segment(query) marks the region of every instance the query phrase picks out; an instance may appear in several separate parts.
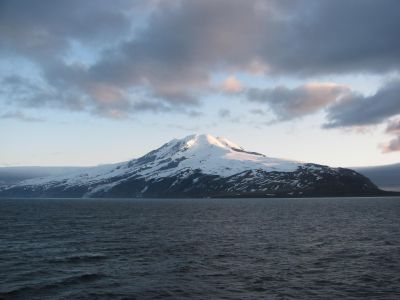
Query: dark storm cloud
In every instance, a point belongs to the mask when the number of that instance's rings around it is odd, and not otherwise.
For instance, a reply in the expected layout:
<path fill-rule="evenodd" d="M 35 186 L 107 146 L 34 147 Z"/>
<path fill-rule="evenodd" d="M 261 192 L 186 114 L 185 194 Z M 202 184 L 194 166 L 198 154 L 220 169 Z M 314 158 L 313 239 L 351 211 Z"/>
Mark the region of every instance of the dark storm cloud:
<path fill-rule="evenodd" d="M 301 1 L 301 9 L 294 14 L 291 19 L 278 25 L 283 32 L 273 39 L 266 38 L 264 46 L 265 60 L 278 72 L 290 72 L 307 75 L 364 72 L 384 72 L 392 70 L 398 70 L 400 65 L 400 41 L 397 37 L 399 33 L 400 19 L 398 15 L 400 8 L 400 2 L 395 0 L 384 0 L 379 2 L 372 0 L 337 0 L 333 1 L 321 0 L 316 1 Z"/>
<path fill-rule="evenodd" d="M 342 85 L 327 83 L 312 83 L 290 89 L 282 86 L 270 89 L 266 89 L 252 88 L 246 91 L 246 96 L 249 101 L 267 104 L 278 120 L 288 120 L 301 117 L 318 111 L 337 101 L 342 97 L 349 93 L 349 88 Z"/>
<path fill-rule="evenodd" d="M 128 0 L 115 0 L 112 4 L 106 0 L 100 0 L 95 2 L 75 0 L 64 1 L 58 0 L 25 1 L 21 0 L 0 0 L 0 32 L 1 36 L 0 51 L 7 52 L 14 55 L 23 55 L 30 59 L 34 59 L 39 64 L 44 64 L 46 59 L 51 59 L 68 51 L 71 40 L 76 40 L 85 44 L 92 42 L 104 42 L 129 32 L 130 26 L 130 18 L 123 12 L 133 6 Z"/>
<path fill-rule="evenodd" d="M 360 126 L 372 125 L 381 123 L 387 119 L 400 113 L 400 79 L 396 79 L 388 83 L 371 96 L 365 96 L 353 92 L 347 95 L 339 102 L 328 109 L 328 115 L 327 113 L 328 122 L 324 125 L 326 128 Z"/>
<path fill-rule="evenodd" d="M 141 85 L 149 87 L 154 96 L 172 102 L 195 102 L 197 97 L 208 88 L 212 72 L 220 69 L 231 68 L 244 68 L 249 67 L 254 58 L 252 50 L 258 30 L 258 26 L 265 14 L 256 14 L 254 1 L 184 1 L 165 4 L 152 16 L 149 22 L 149 26 L 134 39 L 128 41 L 105 53 L 102 60 L 91 68 L 91 73 L 96 80 L 111 81 L 118 85 Z M 241 18 L 246 22 L 237 22 Z"/>
<path fill-rule="evenodd" d="M 150 19 L 149 26 L 135 38 L 119 45 L 105 55 L 99 63 L 93 67 L 93 73 L 103 80 L 130 84 L 145 83 L 151 86 L 160 96 L 179 98 L 179 93 L 186 94 L 195 87 L 204 87 L 209 81 L 210 72 L 217 70 L 264 71 L 268 74 L 280 73 L 287 75 L 309 75 L 363 72 L 381 72 L 398 69 L 400 57 L 400 41 L 398 37 L 400 1 L 394 0 L 385 0 L 378 3 L 372 0 L 336 1 L 275 1 L 208 0 L 204 1 L 165 2 Z"/>
<path fill-rule="evenodd" d="M 31 87 L 31 102 L 26 93 L 21 96 L 13 95 L 22 105 L 27 103 L 79 110 L 85 110 L 105 116 L 121 116 L 137 111 L 172 111 L 176 109 L 188 113 L 181 107 L 198 105 L 202 96 L 211 91 L 211 79 L 214 72 L 242 72 L 263 74 L 267 76 L 279 75 L 308 77 L 324 74 L 359 73 L 383 73 L 399 69 L 400 55 L 400 41 L 398 37 L 400 0 L 334 0 L 301 0 L 297 1 L 273 0 L 130 1 L 126 0 L 72 1 L 41 0 L 37 1 L 0 0 L 0 54 L 4 59 L 19 57 L 33 62 L 44 83 L 39 88 Z M 332 102 L 336 95 L 329 95 L 327 99 L 300 101 L 307 91 L 278 88 L 264 95 L 259 91 L 253 90 L 250 98 L 268 102 L 277 115 L 283 119 L 293 118 L 313 112 Z M 65 59 L 73 53 L 74 45 L 82 51 L 96 54 L 89 63 L 75 53 L 74 64 Z M 352 122 L 340 117 L 339 107 L 330 111 L 330 127 Z M 362 100 L 353 95 L 355 103 Z"/>

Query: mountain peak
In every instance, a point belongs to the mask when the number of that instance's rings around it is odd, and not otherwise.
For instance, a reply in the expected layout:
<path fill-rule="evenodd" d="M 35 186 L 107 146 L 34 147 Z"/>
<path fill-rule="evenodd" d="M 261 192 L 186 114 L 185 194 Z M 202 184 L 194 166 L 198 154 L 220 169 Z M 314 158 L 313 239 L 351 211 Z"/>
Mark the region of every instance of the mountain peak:
<path fill-rule="evenodd" d="M 218 137 L 208 134 L 193 134 L 180 139 L 175 139 L 165 144 L 160 148 L 150 152 L 143 157 L 132 161 L 132 167 L 137 168 L 139 164 L 143 170 L 140 174 L 146 178 L 165 177 L 182 172 L 195 172 L 199 171 L 205 174 L 215 175 L 225 177 L 249 170 L 282 171 L 293 171 L 300 165 L 297 162 L 274 158 L 271 158 L 256 152 L 247 151 L 235 143 L 223 137 Z"/>
<path fill-rule="evenodd" d="M 209 134 L 194 134 L 181 139 L 174 139 L 169 142 L 139 158 L 116 164 L 91 168 L 66 175 L 44 178 L 31 179 L 10 187 L 0 188 L 0 197 L 10 195 L 47 197 L 51 196 L 86 197 L 106 196 L 121 197 L 150 197 L 179 195 L 183 196 L 248 195 L 265 196 L 322 195 L 336 194 L 340 195 L 353 192 L 360 195 L 380 192 L 370 181 L 352 170 L 330 168 L 326 166 L 315 165 L 268 157 L 262 154 L 245 150 L 236 144 L 223 137 L 215 137 Z"/>
<path fill-rule="evenodd" d="M 183 138 L 184 143 L 187 148 L 195 148 L 216 147 L 228 150 L 243 150 L 243 148 L 235 143 L 223 137 L 216 137 L 210 134 L 193 134 Z"/>

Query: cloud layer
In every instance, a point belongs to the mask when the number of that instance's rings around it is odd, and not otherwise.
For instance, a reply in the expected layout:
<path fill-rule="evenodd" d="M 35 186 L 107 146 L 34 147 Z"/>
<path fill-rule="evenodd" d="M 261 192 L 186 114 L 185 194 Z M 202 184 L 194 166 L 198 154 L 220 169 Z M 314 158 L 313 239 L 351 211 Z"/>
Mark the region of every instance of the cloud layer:
<path fill-rule="evenodd" d="M 383 152 L 386 153 L 398 151 L 400 151 L 400 119 L 396 119 L 398 120 L 394 120 L 390 121 L 386 129 L 386 133 L 387 133 L 394 136 L 394 138 L 386 144 L 385 143 L 382 147 Z"/>
<path fill-rule="evenodd" d="M 381 88 L 372 96 L 364 96 L 354 92 L 347 95 L 336 104 L 328 109 L 328 123 L 324 126 L 328 128 L 373 125 L 381 123 L 387 119 L 400 113 L 400 79 L 396 79 L 388 83 Z"/>
<path fill-rule="evenodd" d="M 331 1 L 309 0 L 290 1 L 282 0 L 238 0 L 166 1 L 156 0 L 144 1 L 115 0 L 84 1 L 76 0 L 65 1 L 43 0 L 36 1 L 0 0 L 0 54 L 3 61 L 10 64 L 27 65 L 24 72 L 15 69 L 11 74 L 0 66 L 0 102 L 11 109 L 29 107 L 46 107 L 89 112 L 93 114 L 114 118 L 126 117 L 137 112 L 168 112 L 199 113 L 195 110 L 205 95 L 215 92 L 214 74 L 243 74 L 256 75 L 268 79 L 276 77 L 300 79 L 306 82 L 295 89 L 282 86 L 267 89 L 247 87 L 234 76 L 227 77 L 218 90 L 230 94 L 242 94 L 253 103 L 266 104 L 279 120 L 290 120 L 322 110 L 327 110 L 326 128 L 357 126 L 381 123 L 400 113 L 399 97 L 400 87 L 399 81 L 389 82 L 374 95 L 366 97 L 347 86 L 329 83 L 307 83 L 322 75 L 377 74 L 381 76 L 400 71 L 399 0 L 339 0 Z M 262 110 L 252 110 L 259 115 Z"/>
<path fill-rule="evenodd" d="M 330 83 L 311 83 L 293 88 L 288 88 L 281 86 L 270 89 L 265 89 L 251 88 L 246 93 L 247 97 L 250 101 L 268 104 L 270 108 L 276 116 L 278 120 L 288 120 L 301 117 L 318 111 L 337 101 L 349 93 L 349 89 L 347 86 Z"/>

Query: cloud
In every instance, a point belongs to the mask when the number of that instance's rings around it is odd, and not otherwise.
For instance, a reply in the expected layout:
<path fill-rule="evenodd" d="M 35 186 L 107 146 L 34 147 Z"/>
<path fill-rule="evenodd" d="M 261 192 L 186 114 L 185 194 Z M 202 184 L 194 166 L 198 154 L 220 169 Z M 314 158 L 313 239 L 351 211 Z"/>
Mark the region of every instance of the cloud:
<path fill-rule="evenodd" d="M 324 126 L 325 128 L 346 127 L 372 125 L 381 123 L 393 116 L 400 114 L 400 78 L 389 82 L 382 87 L 372 96 L 364 96 L 358 93 L 353 92 L 348 94 L 337 103 L 329 108 L 327 112 L 327 117 L 328 121 Z"/>
<path fill-rule="evenodd" d="M 230 76 L 226 78 L 221 85 L 221 90 L 226 93 L 234 94 L 243 91 L 243 84 L 234 76 Z"/>
<path fill-rule="evenodd" d="M 249 112 L 254 115 L 265 115 L 265 111 L 264 111 L 261 109 L 251 109 Z"/>
<path fill-rule="evenodd" d="M 174 128 L 186 131 L 191 132 L 191 133 L 199 131 L 200 128 L 197 126 L 189 126 L 178 124 L 171 124 L 173 123 L 166 125 L 172 128 Z"/>
<path fill-rule="evenodd" d="M 231 113 L 230 110 L 226 109 L 220 109 L 218 113 L 219 117 L 223 118 L 227 118 L 231 117 Z"/>
<path fill-rule="evenodd" d="M 395 38 L 398 34 L 397 29 L 400 22 L 396 12 L 400 7 L 400 2 L 393 0 L 385 0 L 378 3 L 373 0 L 358 0 L 352 1 L 339 0 L 335 1 L 298 1 L 298 11 L 291 10 L 285 14 L 286 18 L 282 21 L 275 23 L 281 32 L 273 38 L 267 37 L 264 41 L 263 53 L 269 55 L 264 57 L 274 71 L 284 73 L 293 73 L 305 76 L 309 75 L 355 73 L 381 73 L 399 69 L 400 55 L 397 50 L 400 45 L 400 40 Z"/>
<path fill-rule="evenodd" d="M 257 88 L 248 89 L 245 94 L 249 101 L 267 104 L 271 110 L 280 121 L 293 119 L 314 113 L 325 108 L 348 94 L 350 90 L 347 86 L 331 83 L 310 83 L 293 88 L 289 88 L 281 86 L 274 88 L 261 89 Z M 254 113 L 261 113 L 261 111 L 257 111 Z"/>
<path fill-rule="evenodd" d="M 347 86 L 333 83 L 310 83 L 293 88 L 289 88 L 281 86 L 266 89 L 254 88 L 247 89 L 244 94 L 249 101 L 266 104 L 269 109 L 274 113 L 278 121 L 284 121 L 302 117 L 320 111 L 325 111 L 327 120 L 322 128 L 350 128 L 361 129 L 367 126 L 380 124 L 392 117 L 400 114 L 400 79 L 393 79 L 382 86 L 374 95 L 366 96 L 351 89 Z M 251 111 L 254 114 L 261 114 L 262 110 Z"/>
<path fill-rule="evenodd" d="M 4 113 L 0 115 L 0 119 L 12 119 L 27 122 L 44 122 L 44 119 L 33 117 L 27 115 L 23 113 L 18 111 L 16 111 L 12 112 Z"/>
<path fill-rule="evenodd" d="M 400 135 L 390 141 L 388 144 L 384 145 L 382 149 L 383 153 L 388 153 L 393 152 L 400 151 Z"/>
<path fill-rule="evenodd" d="M 392 140 L 385 144 L 381 146 L 383 153 L 388 153 L 393 152 L 400 151 L 400 119 L 396 119 L 389 122 L 385 132 L 396 137 L 392 139 Z"/>
<path fill-rule="evenodd" d="M 184 106 L 193 107 L 201 103 L 200 99 L 206 94 L 213 91 L 211 79 L 215 73 L 235 74 L 240 72 L 268 76 L 280 75 L 305 79 L 321 75 L 362 73 L 381 74 L 400 69 L 400 41 L 398 37 L 400 0 L 354 0 L 350 3 L 346 0 L 327 1 L 313 0 L 286 1 L 270 0 L 137 1 L 119 0 L 111 2 L 106 0 L 92 1 L 71 0 L 62 2 L 51 0 L 28 1 L 16 0 L 0 0 L 0 54 L 5 62 L 13 60 L 32 63 L 40 78 L 40 84 L 30 78 L 31 92 L 12 95 L 13 104 L 44 106 L 87 111 L 96 115 L 121 116 L 144 111 L 187 112 Z M 269 100 L 271 107 L 280 118 L 288 119 L 308 114 L 328 104 L 334 95 L 329 94 L 326 100 L 320 98 L 289 105 L 290 94 L 306 94 L 308 89 L 292 91 L 278 88 L 267 97 L 282 98 L 282 104 Z M 238 92 L 244 87 L 235 77 L 229 77 L 223 85 L 227 92 Z M 332 113 L 332 126 L 336 126 L 336 114 Z M 4 96 L 0 101 L 8 102 L 10 97 Z M 252 90 L 255 97 L 263 91 Z M 147 110 L 142 102 L 149 102 Z M 15 74 L 21 76 L 16 69 Z"/>
<path fill-rule="evenodd" d="M 0 99 L 7 105 L 13 107 L 30 108 L 36 108 L 47 107 L 75 111 L 88 110 L 92 103 L 82 94 L 72 88 L 60 89 L 40 83 L 36 83 L 29 78 L 25 78 L 17 75 L 12 75 L 10 76 L 0 77 Z"/>
<path fill-rule="evenodd" d="M 386 133 L 392 134 L 396 134 L 400 135 L 400 119 L 396 120 L 390 121 L 386 129 Z"/>
<path fill-rule="evenodd" d="M 222 119 L 225 121 L 237 124 L 242 122 L 244 116 L 235 115 L 237 116 L 232 115 L 232 114 L 231 110 L 227 109 L 220 109 L 218 112 L 218 116 L 221 122 L 221 118 Z"/>
<path fill-rule="evenodd" d="M 0 0 L 0 7 L 0 55 L 18 61 L 27 61 L 41 72 L 46 73 L 47 69 L 67 64 L 68 57 L 72 56 L 74 61 L 84 64 L 82 52 L 91 53 L 85 56 L 93 56 L 102 49 L 109 47 L 110 43 L 116 43 L 131 33 L 135 6 L 129 0 L 115 0 L 111 6 L 108 0 L 100 0 L 95 3 L 77 0 L 63 1 L 41 0 L 33 2 L 28 2 L 21 0 Z M 74 58 L 75 51 L 78 55 Z"/>

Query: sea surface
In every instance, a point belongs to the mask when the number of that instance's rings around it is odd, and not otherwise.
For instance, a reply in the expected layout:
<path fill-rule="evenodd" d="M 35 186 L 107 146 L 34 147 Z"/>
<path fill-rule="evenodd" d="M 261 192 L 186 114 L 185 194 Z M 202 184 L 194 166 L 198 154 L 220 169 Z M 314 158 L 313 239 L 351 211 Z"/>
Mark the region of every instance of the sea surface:
<path fill-rule="evenodd" d="M 400 198 L 325 198 L 303 199 L 123 199 L 0 199 L 0 299 L 308 299 L 400 299 Z"/>

